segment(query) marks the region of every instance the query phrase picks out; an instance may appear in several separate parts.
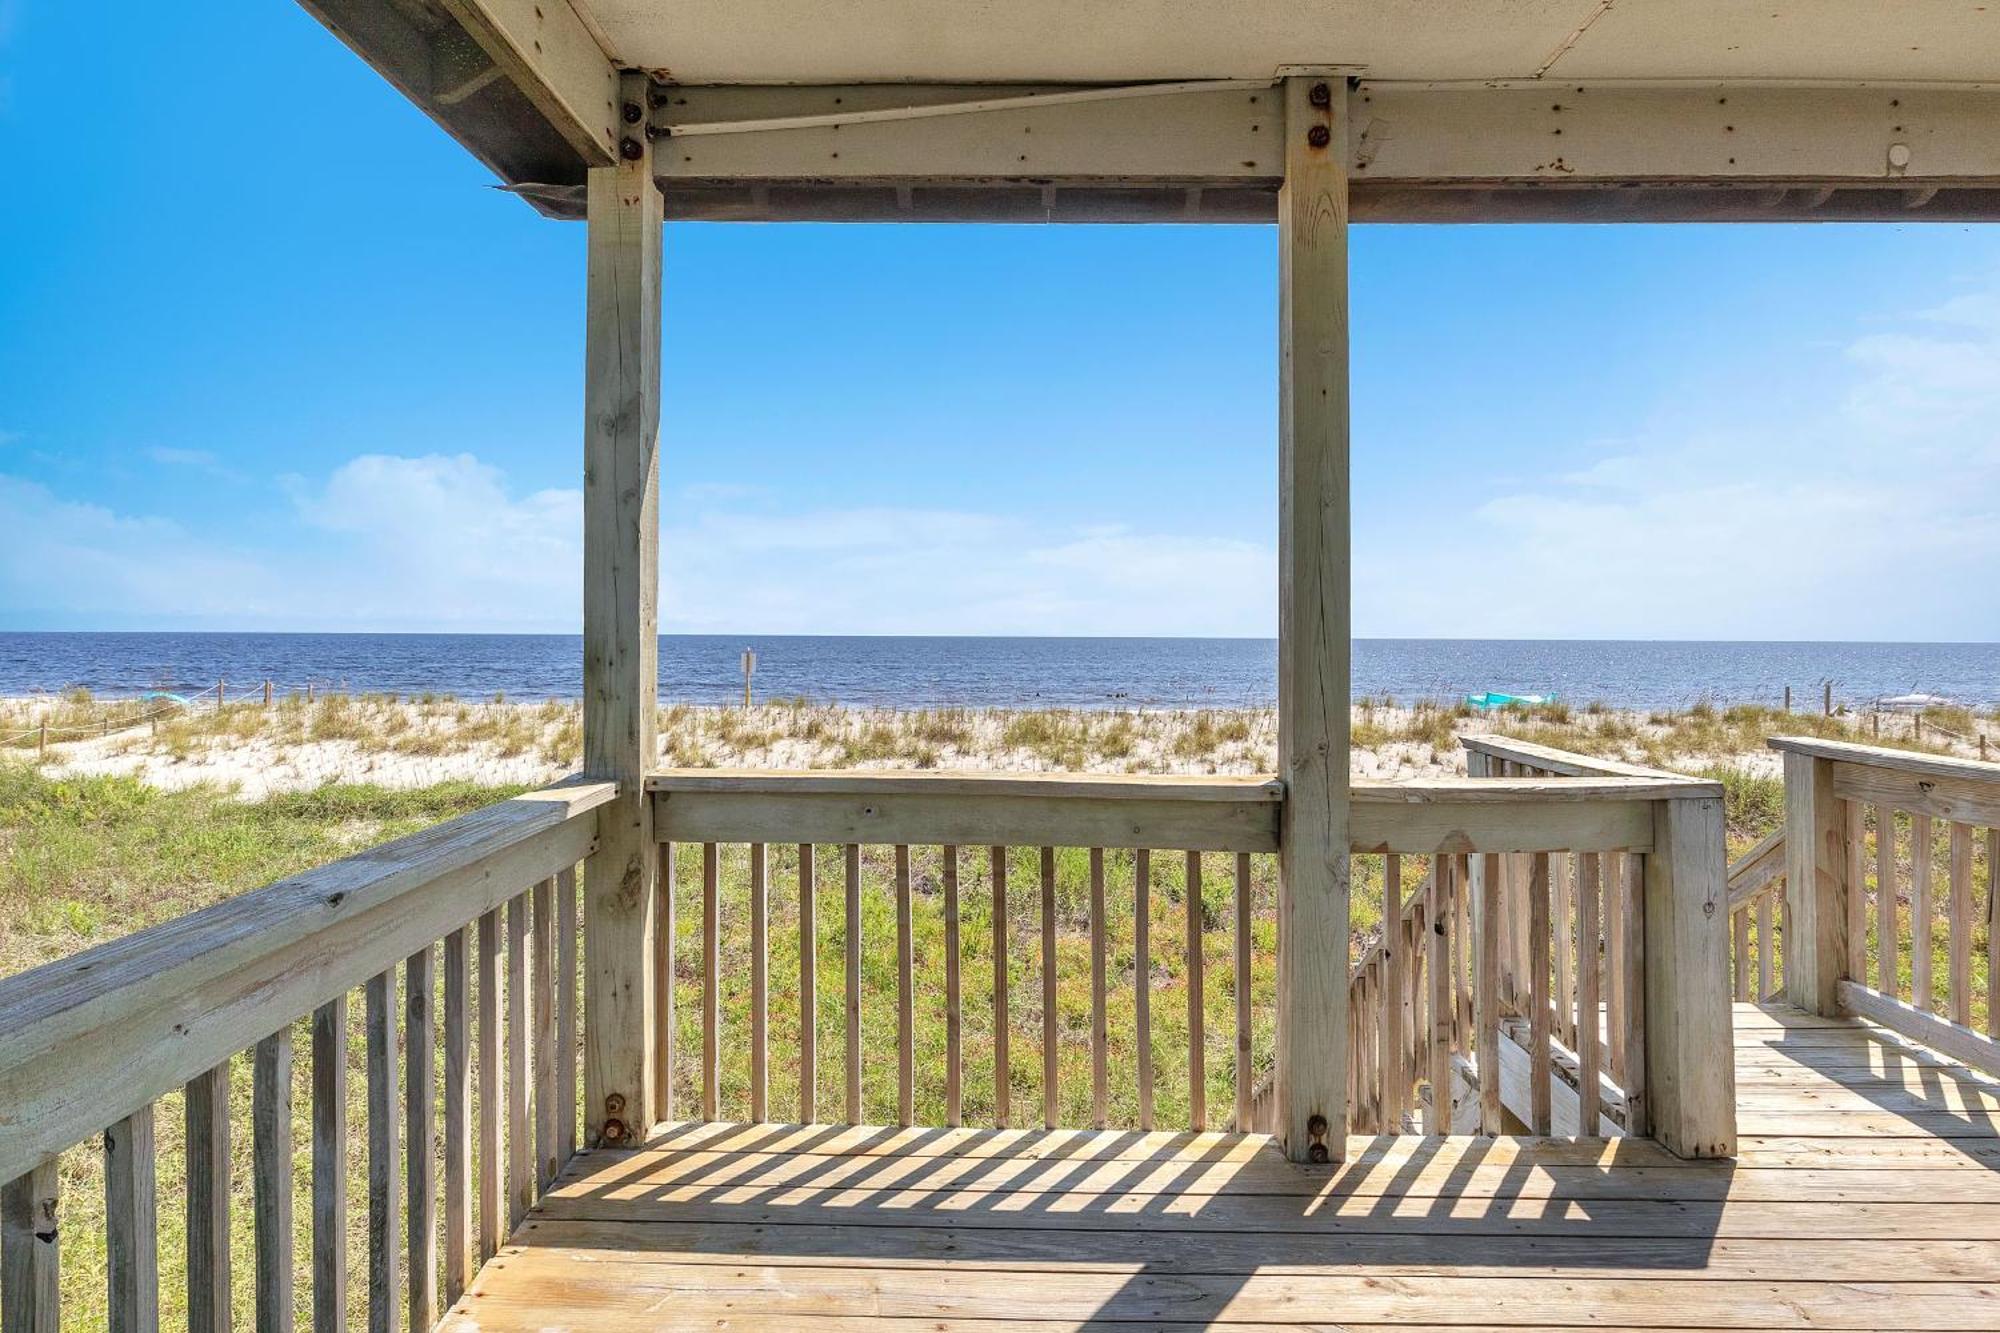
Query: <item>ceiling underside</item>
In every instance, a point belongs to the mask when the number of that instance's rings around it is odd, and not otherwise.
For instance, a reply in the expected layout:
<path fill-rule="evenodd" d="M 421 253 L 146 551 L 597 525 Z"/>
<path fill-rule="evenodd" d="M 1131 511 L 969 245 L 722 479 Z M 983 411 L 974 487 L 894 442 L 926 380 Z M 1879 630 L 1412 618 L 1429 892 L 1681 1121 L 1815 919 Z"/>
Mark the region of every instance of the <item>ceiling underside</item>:
<path fill-rule="evenodd" d="M 576 0 L 579 12 L 616 61 L 691 83 L 1117 81 L 1268 77 L 1283 65 L 1339 64 L 1373 80 L 1577 79 L 1815 80 L 1898 82 L 1982 82 L 2000 77 L 2000 5 L 1979 0 L 1342 0 Z"/>

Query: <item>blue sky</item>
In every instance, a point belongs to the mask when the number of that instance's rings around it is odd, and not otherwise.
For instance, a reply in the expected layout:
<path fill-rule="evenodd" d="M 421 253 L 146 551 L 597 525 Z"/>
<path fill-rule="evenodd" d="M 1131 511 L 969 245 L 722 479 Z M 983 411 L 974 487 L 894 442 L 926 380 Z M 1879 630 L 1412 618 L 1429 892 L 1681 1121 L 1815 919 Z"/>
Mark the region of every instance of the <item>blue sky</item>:
<path fill-rule="evenodd" d="M 578 611 L 583 228 L 539 219 L 294 4 L 83 6 L 0 0 L 0 554 L 0 628 L 575 629 Z M 2000 227 L 1360 227 L 1353 234 L 1355 625 L 1358 635 L 1995 639 L 2000 618 Z M 1275 245 L 1272 228 L 686 227 L 668 229 L 663 427 L 664 627 L 689 631 L 1268 634 L 1275 630 Z"/>

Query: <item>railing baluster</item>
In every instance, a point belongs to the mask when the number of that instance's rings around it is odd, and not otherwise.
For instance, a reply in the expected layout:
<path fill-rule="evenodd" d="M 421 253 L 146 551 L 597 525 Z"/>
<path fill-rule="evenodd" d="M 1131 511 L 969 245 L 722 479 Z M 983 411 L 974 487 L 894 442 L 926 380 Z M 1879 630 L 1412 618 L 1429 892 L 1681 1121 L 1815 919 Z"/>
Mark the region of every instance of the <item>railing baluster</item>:
<path fill-rule="evenodd" d="M 1555 973 L 1554 984 L 1555 1009 L 1552 1019 L 1558 1039 L 1573 1048 L 1576 1038 L 1572 1023 L 1575 1010 L 1574 969 L 1574 854 L 1563 851 L 1551 857 L 1551 884 L 1553 899 L 1552 925 Z"/>
<path fill-rule="evenodd" d="M 1895 854 L 1896 826 L 1894 811 L 1886 805 L 1876 805 L 1876 900 L 1877 986 L 1885 994 L 1895 997 L 1899 992 L 1899 960 L 1900 944 L 1897 919 L 1896 870 Z"/>
<path fill-rule="evenodd" d="M 676 916 L 675 844 L 663 841 L 658 847 L 655 886 L 654 995 L 655 1023 L 655 1116 L 663 1122 L 675 1119 L 674 1072 L 677 1038 L 675 1014 Z M 566 914 L 574 909 L 564 898 L 575 886 L 557 877 L 558 922 L 555 928 L 555 963 L 556 1011 L 550 1018 L 556 1054 L 553 1075 L 553 1115 L 557 1125 L 556 1159 L 559 1166 L 574 1153 L 575 1119 L 574 1032 L 571 1026 L 574 1000 L 574 972 L 569 959 L 573 944 Z"/>
<path fill-rule="evenodd" d="M 1107 934 L 1104 849 L 1094 847 L 1089 850 L 1092 1024 L 1091 1029 L 1092 1091 L 1092 1126 L 1100 1130 L 1106 1126 L 1108 1114 Z"/>
<path fill-rule="evenodd" d="M 956 1128 L 962 1124 L 962 1001 L 960 967 L 960 920 L 958 847 L 946 845 L 942 849 L 944 892 L 944 936 L 946 995 L 946 1119 L 949 1126 Z"/>
<path fill-rule="evenodd" d="M 816 875 L 813 844 L 803 843 L 797 845 L 798 877 L 800 1083 L 799 1122 L 809 1124 L 817 1121 L 817 954 Z"/>
<path fill-rule="evenodd" d="M 231 1061 L 225 1060 L 186 1084 L 184 1102 L 186 1130 L 186 1258 L 190 1333 L 227 1333 L 231 1321 L 230 1228 L 230 1103 Z"/>
<path fill-rule="evenodd" d="M 108 1323 L 109 1333 L 155 1333 L 159 1324 L 157 1219 L 154 1109 L 148 1104 L 104 1132 L 105 1168 Z"/>
<path fill-rule="evenodd" d="M 1600 1077 L 1600 925 L 1601 855 L 1591 851 L 1577 855 L 1578 959 L 1576 1016 L 1579 1095 L 1579 1135 L 1597 1137 L 1601 1115 Z"/>
<path fill-rule="evenodd" d="M 500 1097 L 501 1034 L 500 1007 L 500 914 L 497 908 L 483 913 L 479 920 L 479 993 L 478 998 L 479 1054 L 478 1091 L 479 1138 L 478 1185 L 480 1214 L 478 1263 L 482 1263 L 497 1252 L 504 1233 L 501 1192 L 502 1155 L 500 1126 L 505 1112 Z"/>
<path fill-rule="evenodd" d="M 844 849 L 844 928 L 846 1029 L 845 1034 L 845 1107 L 847 1124 L 862 1123 L 862 926 L 860 846 L 848 843 Z"/>
<path fill-rule="evenodd" d="M 1375 1044 L 1378 1058 L 1376 1076 L 1380 1085 L 1380 1132 L 1393 1132 L 1389 1123 L 1399 1115 L 1404 1049 L 1402 1038 L 1404 981 L 1412 963 L 1405 953 L 1406 939 L 1401 902 L 1402 866 L 1400 854 L 1390 853 L 1383 857 L 1381 995 Z"/>
<path fill-rule="evenodd" d="M 1252 1056 L 1251 936 L 1252 890 L 1250 853 L 1237 853 L 1235 861 L 1233 981 L 1235 992 L 1235 1129 L 1245 1133 L 1252 1129 L 1254 1082 Z M 1093 886 L 1096 899 L 1101 900 L 1101 864 L 1093 863 Z M 1101 945 L 1096 977 L 1098 995 L 1102 993 Z M 1093 901 L 1093 933 L 1101 904 Z M 1101 1110 L 1097 1122 L 1102 1127 Z"/>
<path fill-rule="evenodd" d="M 1948 935 L 1949 959 L 1949 998 L 1952 1021 L 1969 1027 L 1972 1019 L 1971 988 L 1971 947 L 1973 928 L 1971 890 L 1972 829 L 1962 823 L 1954 822 L 1950 825 Z"/>
<path fill-rule="evenodd" d="M 1470 854 L 1460 854 L 1454 858 L 1454 915 L 1452 958 L 1456 993 L 1454 1026 L 1456 1048 L 1459 1054 L 1470 1057 L 1475 1026 L 1473 969 L 1475 956 L 1474 951 L 1471 860 Z"/>
<path fill-rule="evenodd" d="M 1847 953 L 1847 976 L 1865 982 L 1867 971 L 1866 895 L 1864 890 L 1865 812 L 1862 802 L 1844 799 L 1839 804 L 1839 815 L 1844 831 L 1845 853 L 1845 885 L 1850 887 L 1843 894 L 1848 924 Z"/>
<path fill-rule="evenodd" d="M 1774 890 L 1767 890 L 1758 896 L 1756 905 L 1758 984 L 1756 1003 L 1768 1003 L 1773 993 L 1773 967 L 1774 963 L 1773 910 Z"/>
<path fill-rule="evenodd" d="M 507 1229 L 509 1233 L 519 1226 L 533 1200 L 534 1173 L 530 1135 L 528 1085 L 531 1051 L 527 980 L 531 901 L 529 891 L 516 894 L 507 904 L 506 1005 L 507 1014 L 506 1059 L 507 1168 Z"/>
<path fill-rule="evenodd" d="M 0 1333 L 58 1333 L 60 1308 L 59 1181 L 56 1159 L 50 1158 L 0 1188 Z"/>
<path fill-rule="evenodd" d="M 467 928 L 462 927 L 445 937 L 443 954 L 444 986 L 445 1107 L 444 1305 L 456 1303 L 472 1278 L 472 1158 L 471 1105 L 470 958 Z"/>
<path fill-rule="evenodd" d="M 1625 1054 L 1625 1074 L 1622 1085 L 1628 1097 L 1626 1134 L 1642 1138 L 1650 1132 L 1645 1093 L 1646 1071 L 1645 921 L 1644 902 L 1645 856 L 1620 850 L 1613 858 L 1619 864 L 1623 897 L 1622 924 L 1624 929 L 1621 1014 L 1625 1029 L 1621 1041 Z"/>
<path fill-rule="evenodd" d="M 1454 857 L 1433 856 L 1430 879 L 1430 920 L 1426 938 L 1429 1039 L 1427 1078 L 1431 1088 L 1431 1110 L 1425 1129 L 1429 1134 L 1445 1134 L 1451 1131 L 1452 1090 L 1451 1069 L 1455 1007 L 1450 961 L 1456 955 L 1453 916 L 1456 899 L 1463 890 Z"/>
<path fill-rule="evenodd" d="M 994 1022 L 995 1118 L 999 1127 L 1006 1128 L 1010 1117 L 1011 1068 L 1009 1046 L 1010 1026 L 1008 989 L 1007 850 L 1005 846 L 990 846 L 989 850 L 992 908 L 992 947 Z"/>
<path fill-rule="evenodd" d="M 914 1122 L 914 998 L 912 896 L 909 847 L 899 844 L 894 851 L 897 935 L 897 1020 L 898 1124 L 907 1127 Z"/>
<path fill-rule="evenodd" d="M 1989 827 L 1986 834 L 1987 895 L 1987 963 L 1986 970 L 1987 1034 L 2000 1039 L 2000 827 Z"/>
<path fill-rule="evenodd" d="M 754 1124 L 768 1121 L 768 854 L 765 844 L 757 843 L 748 847 L 750 886 L 749 890 L 751 991 L 750 1038 L 750 1119 Z"/>
<path fill-rule="evenodd" d="M 1055 849 L 1046 845 L 1041 850 L 1040 879 L 1042 1004 L 1043 1108 L 1045 1129 L 1055 1129 L 1058 1118 L 1059 1094 L 1058 1079 L 1056 960 Z"/>
<path fill-rule="evenodd" d="M 1207 1126 L 1205 1046 L 1204 943 L 1203 867 L 1200 851 L 1188 851 L 1186 855 L 1186 924 L 1190 1126 L 1194 1132 L 1203 1132 Z"/>
<path fill-rule="evenodd" d="M 1477 1061 L 1481 1110 L 1481 1133 L 1496 1137 L 1502 1129 L 1498 1046 L 1500 1039 L 1500 922 L 1501 912 L 1500 854 L 1481 854 L 1478 910 L 1473 929 L 1478 941 L 1477 986 Z"/>
<path fill-rule="evenodd" d="M 1747 904 L 1731 913 L 1733 996 L 1737 1002 L 1748 1003 L 1753 999 L 1750 964 L 1750 937 L 1751 915 Z"/>
<path fill-rule="evenodd" d="M 717 844 L 711 842 L 703 844 L 703 916 L 702 1025 L 703 1037 L 701 1082 L 703 1119 L 711 1122 L 718 1119 L 720 1084 L 720 1039 L 719 848 Z"/>
<path fill-rule="evenodd" d="M 1918 1009 L 1931 1013 L 1936 1010 L 1932 962 L 1934 908 L 1932 903 L 1933 877 L 1933 840 L 1931 819 L 1928 815 L 1912 814 L 1910 818 L 1912 853 L 1911 906 L 1912 938 L 1912 980 L 1913 1002 Z"/>
<path fill-rule="evenodd" d="M 258 1333 L 290 1333 L 294 1323 L 293 1218 L 294 1175 L 293 1108 L 293 1034 L 289 1026 L 259 1041 L 253 1057 L 252 1121 L 254 1268 L 254 1305 Z"/>
<path fill-rule="evenodd" d="M 347 1274 L 346 1228 L 348 1055 L 347 1048 L 347 997 L 342 993 L 316 1009 L 312 1023 L 313 1134 L 312 1139 L 312 1300 L 314 1333 L 345 1333 L 347 1322 L 346 1278 Z"/>
<path fill-rule="evenodd" d="M 1531 1083 L 1530 1094 L 1530 1131 L 1544 1137 L 1552 1132 L 1552 1077 L 1550 967 L 1551 915 L 1550 855 L 1544 851 L 1533 854 L 1529 884 L 1529 911 L 1528 920 Z"/>
<path fill-rule="evenodd" d="M 397 1245 L 396 1180 L 399 1152 L 397 1037 L 394 1000 L 395 982 L 393 970 L 372 977 L 365 986 L 365 1019 L 367 1052 L 368 1178 L 368 1327 L 371 1333 L 395 1333 L 400 1323 L 400 1278 Z"/>
<path fill-rule="evenodd" d="M 1613 851 L 1600 854 L 1603 905 L 1605 962 L 1603 984 L 1607 1042 L 1606 1061 L 1613 1082 L 1622 1087 L 1626 1084 L 1625 1017 L 1625 938 L 1622 856 Z"/>
<path fill-rule="evenodd" d="M 566 867 L 557 874 L 558 1038 L 559 1042 L 557 1102 L 563 1160 L 567 1161 L 577 1150 L 578 1122 L 577 1112 L 578 1054 L 577 1001 L 578 991 L 578 882 L 575 867 Z M 667 896 L 667 906 L 661 917 L 668 937 L 666 1007 L 661 1019 L 666 1031 L 662 1058 L 666 1067 L 660 1104 L 662 1118 L 670 1118 L 673 1110 L 672 1066 L 676 1045 L 673 999 L 674 989 L 672 845 L 668 845 L 667 869 L 661 877 L 662 890 Z"/>
<path fill-rule="evenodd" d="M 1150 882 L 1151 878 L 1150 851 L 1141 847 L 1134 852 L 1135 954 L 1135 1036 L 1140 1130 L 1150 1132 L 1154 1127 L 1154 1079 L 1150 1016 Z"/>
<path fill-rule="evenodd" d="M 435 1215 L 436 1179 L 432 1150 L 435 1131 L 434 1081 L 435 1077 L 435 954 L 428 946 L 407 958 L 405 979 L 406 1123 L 406 1197 L 409 1321 L 412 1333 L 427 1331 L 436 1319 L 436 1228 Z"/>

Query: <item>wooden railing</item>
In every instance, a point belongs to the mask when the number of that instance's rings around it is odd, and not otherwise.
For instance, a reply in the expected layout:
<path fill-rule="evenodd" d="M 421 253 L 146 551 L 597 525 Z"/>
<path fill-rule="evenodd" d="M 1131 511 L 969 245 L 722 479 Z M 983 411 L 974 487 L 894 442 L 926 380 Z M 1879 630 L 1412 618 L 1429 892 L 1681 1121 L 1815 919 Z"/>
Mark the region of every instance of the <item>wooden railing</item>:
<path fill-rule="evenodd" d="M 1786 856 L 1785 829 L 1781 826 L 1760 840 L 1729 867 L 1728 882 L 1732 945 L 1733 991 L 1736 1001 L 1764 1003 L 1783 999 L 1784 975 L 1783 939 L 1789 932 L 1789 912 L 1784 893 Z"/>
<path fill-rule="evenodd" d="M 2000 931 L 2000 898 L 1994 874 L 2000 866 L 2000 764 L 1937 757 L 1877 747 L 1805 738 L 1772 738 L 1770 745 L 1784 754 L 1787 808 L 1787 901 L 1796 930 L 1785 934 L 1787 993 L 1794 1003 L 1815 1013 L 1851 1013 L 1878 1022 L 1980 1070 L 2000 1076 L 2000 970 L 1995 969 L 1994 938 Z M 1985 902 L 1981 905 L 1975 887 L 1975 862 L 1984 862 Z"/>
<path fill-rule="evenodd" d="M 1090 1110 L 1067 1123 L 1108 1124 L 1108 1070 L 1129 1069 L 1137 1087 L 1118 1089 L 1139 1129 L 1155 1128 L 1153 897 L 1160 852 L 1172 852 L 1187 923 L 1176 941 L 1186 993 L 1187 1128 L 1209 1124 L 1204 1022 L 1210 933 L 1225 941 L 1236 1028 L 1228 1091 L 1238 1125 L 1268 1126 L 1257 1091 L 1251 988 L 1255 859 L 1276 849 L 1282 788 L 1263 779 L 823 773 L 730 773 L 702 770 L 649 778 L 665 883 L 671 886 L 678 845 L 697 844 L 702 885 L 698 964 L 678 960 L 669 886 L 656 975 L 686 975 L 702 1014 L 695 1076 L 672 1114 L 717 1118 L 724 1105 L 723 1045 L 747 1039 L 747 1112 L 754 1121 L 793 1113 L 771 1098 L 770 848 L 797 847 L 786 917 L 797 926 L 796 1014 L 785 1015 L 798 1055 L 780 1062 L 802 1120 L 820 1119 L 819 1088 L 838 1084 L 847 1120 L 862 1119 L 863 979 L 884 941 L 870 943 L 861 887 L 864 849 L 885 848 L 870 863 L 894 867 L 896 1119 L 911 1122 L 918 1071 L 911 932 L 913 867 L 937 868 L 943 940 L 922 962 L 944 984 L 944 1119 L 955 1126 L 968 1116 L 964 1020 L 969 1005 L 991 1005 L 981 1118 L 1015 1123 L 1014 1095 L 1036 1092 L 1035 1061 L 1013 1061 L 1011 1038 L 1028 1035 L 1010 1009 L 1008 953 L 1017 936 L 1039 941 L 1040 1124 L 1066 1123 L 1060 1068 L 1058 858 L 1088 857 Z M 1354 783 L 1350 828 L 1357 881 L 1383 882 L 1386 931 L 1351 973 L 1349 1047 L 1350 1126 L 1367 1133 L 1451 1126 L 1445 1087 L 1516 1018 L 1527 1026 L 1508 1043 L 1529 1052 L 1520 1079 L 1530 1129 L 1626 1123 L 1645 1133 L 1647 912 L 1628 907 L 1652 863 L 1661 901 L 1664 995 L 1697 988 L 1709 961 L 1725 977 L 1719 787 L 1644 770 L 1589 779 L 1509 777 Z M 1687 1003 L 1683 1038 L 1657 1058 L 1682 1061 L 1705 1038 L 1698 1069 L 1677 1065 L 1670 1145 L 1703 1156 L 1734 1150 L 1728 1063 L 1712 1057 L 1728 1044 L 1727 993 Z M 838 1080 L 819 1075 L 818 845 L 839 846 L 845 1068 Z M 748 902 L 748 996 L 743 1037 L 722 1031 L 722 995 L 741 985 L 722 968 L 722 902 Z M 1233 854 L 1234 894 L 1226 925 L 1202 911 L 1203 853 Z M 1107 1023 L 1107 955 L 1112 949 L 1132 991 L 1128 1025 Z M 1551 1069 L 1570 1061 L 1584 1084 L 1566 1117 L 1553 1105 Z M 1009 908 L 1009 890 L 1024 864 L 1039 889 L 1039 912 Z M 1470 1127 L 1497 1134 L 1504 1126 L 1495 1078 Z M 671 1016 L 661 1026 L 660 1067 L 686 1065 Z M 1609 976 L 1600 982 L 1598 952 L 1553 942 L 1587 937 L 1608 939 Z M 975 910 L 992 935 L 971 948 L 958 927 Z M 968 995 L 963 962 L 975 956 L 985 993 Z M 669 1016 L 677 1003 L 670 982 L 655 1005 Z M 1116 910 L 1107 914 L 1106 877 L 1116 879 Z"/>
<path fill-rule="evenodd" d="M 260 1329 L 292 1328 L 296 1296 L 293 1242 L 295 1027 L 310 1030 L 311 1315 L 316 1329 L 347 1326 L 349 992 L 361 988 L 366 1055 L 367 1326 L 426 1328 L 451 1302 L 576 1149 L 577 865 L 595 846 L 595 810 L 615 793 L 612 784 L 571 783 L 505 802 L 0 982 L 0 1179 L 4 1185 L 4 1329 L 53 1330 L 59 1321 L 58 1154 L 102 1133 L 109 1328 L 147 1330 L 160 1322 L 154 1103 L 179 1089 L 186 1114 L 187 1326 L 194 1331 L 229 1327 L 231 1280 L 231 1087 L 235 1057 L 250 1052 L 256 1323 Z M 443 1067 L 442 1190 L 435 1169 L 439 1040 Z"/>

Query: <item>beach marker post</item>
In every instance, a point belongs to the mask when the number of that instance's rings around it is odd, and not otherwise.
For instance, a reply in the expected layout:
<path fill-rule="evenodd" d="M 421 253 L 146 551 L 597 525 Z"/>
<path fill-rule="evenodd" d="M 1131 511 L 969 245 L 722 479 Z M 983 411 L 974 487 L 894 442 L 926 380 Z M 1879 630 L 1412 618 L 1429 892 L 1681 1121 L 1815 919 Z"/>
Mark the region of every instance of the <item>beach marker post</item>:
<path fill-rule="evenodd" d="M 263 706 L 268 709 L 272 705 L 273 699 L 273 682 L 268 678 L 266 678 L 263 685 Z"/>
<path fill-rule="evenodd" d="M 1830 679 L 1823 682 L 1823 714 L 1829 717 L 1833 715 L 1832 689 L 1832 683 Z"/>
<path fill-rule="evenodd" d="M 219 716 L 223 710 L 225 695 L 225 680 L 219 679 L 216 688 L 216 711 Z"/>
<path fill-rule="evenodd" d="M 743 676 L 743 705 L 746 710 L 752 707 L 752 677 L 755 669 L 756 657 L 754 650 L 745 647 L 742 653 L 741 663 Z"/>
<path fill-rule="evenodd" d="M 1792 711 L 1792 689 L 1788 684 L 1784 687 L 1783 698 L 1783 711 L 1788 714 Z"/>

